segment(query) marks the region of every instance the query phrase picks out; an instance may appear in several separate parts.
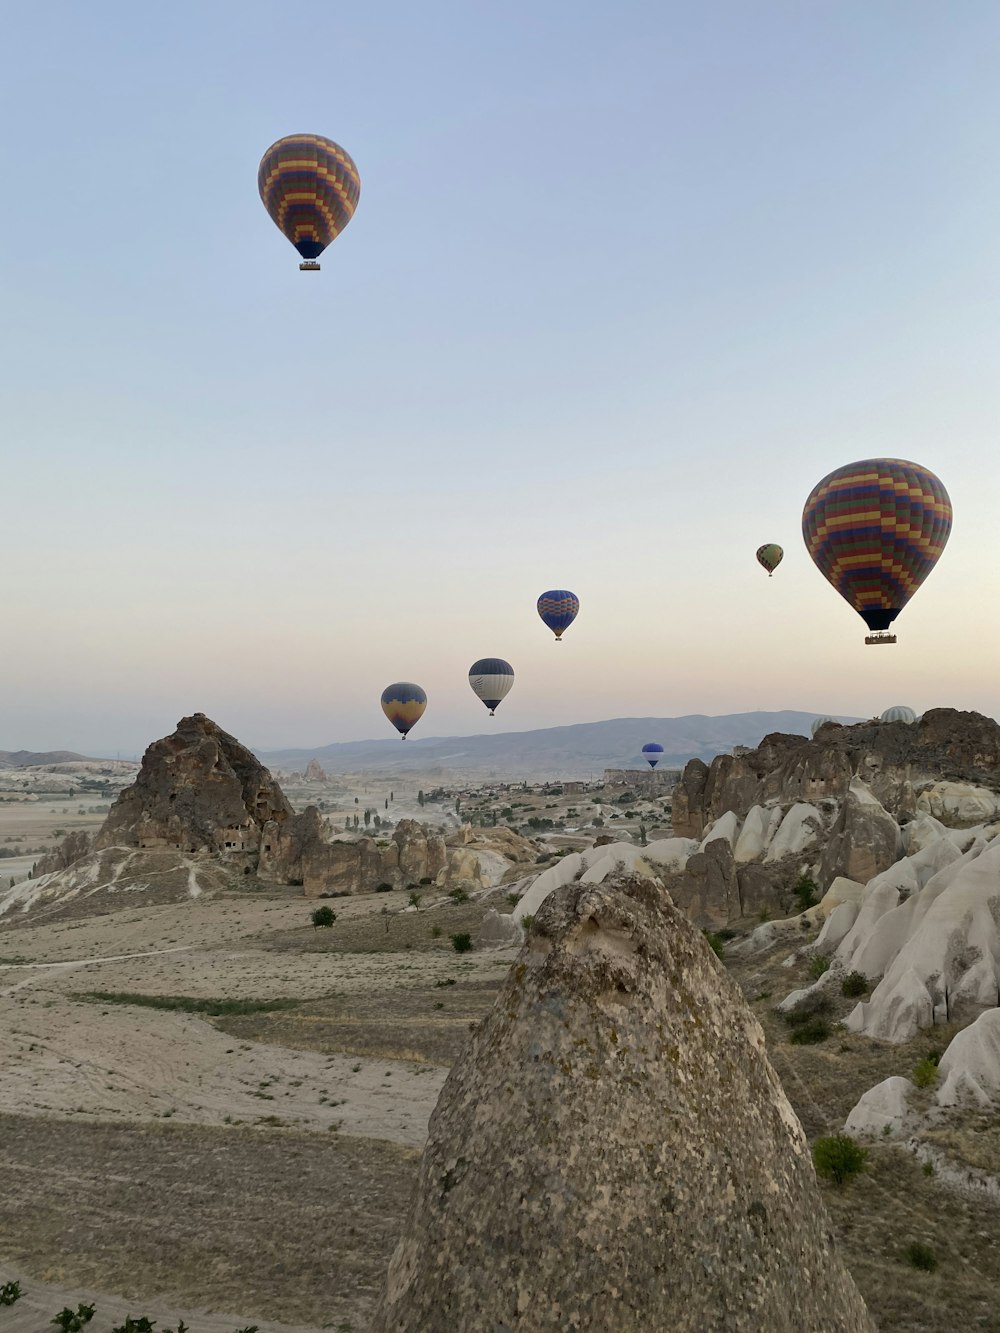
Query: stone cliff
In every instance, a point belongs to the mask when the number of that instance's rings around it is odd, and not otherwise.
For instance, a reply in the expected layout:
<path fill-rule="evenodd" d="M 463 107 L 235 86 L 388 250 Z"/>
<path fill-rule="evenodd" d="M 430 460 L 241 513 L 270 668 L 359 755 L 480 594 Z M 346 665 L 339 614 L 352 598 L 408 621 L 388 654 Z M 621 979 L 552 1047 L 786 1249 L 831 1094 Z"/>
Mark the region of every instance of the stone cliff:
<path fill-rule="evenodd" d="M 910 816 L 917 812 L 920 793 L 942 782 L 974 785 L 996 791 L 1000 786 L 1000 725 L 981 714 L 950 709 L 930 709 L 916 724 L 867 722 L 850 726 L 828 723 L 819 729 L 814 739 L 778 733 L 767 736 L 754 751 L 716 756 L 709 766 L 697 758 L 687 764 L 673 796 L 673 829 L 680 836 L 700 838 L 708 825 L 728 810 L 743 818 L 754 806 L 844 799 L 854 777 L 861 777 L 881 804 L 895 816 Z"/>

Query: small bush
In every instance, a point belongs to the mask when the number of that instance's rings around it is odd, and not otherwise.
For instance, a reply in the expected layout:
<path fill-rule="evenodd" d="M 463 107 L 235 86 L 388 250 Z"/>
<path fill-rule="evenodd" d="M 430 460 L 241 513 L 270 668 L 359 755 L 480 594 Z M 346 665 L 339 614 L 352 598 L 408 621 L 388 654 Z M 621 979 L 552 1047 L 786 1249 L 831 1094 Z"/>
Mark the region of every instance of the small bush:
<path fill-rule="evenodd" d="M 821 977 L 830 969 L 831 961 L 829 957 L 819 954 L 814 954 L 810 960 L 809 967 L 809 973 L 811 977 L 818 980 Z"/>
<path fill-rule="evenodd" d="M 336 915 L 332 909 L 327 906 L 323 906 L 314 910 L 311 914 L 311 921 L 314 928 L 328 927 L 332 927 L 336 919 Z"/>
<path fill-rule="evenodd" d="M 823 1017 L 813 1017 L 793 1028 L 788 1039 L 791 1044 L 818 1044 L 828 1039 L 831 1034 L 829 1023 Z"/>
<path fill-rule="evenodd" d="M 64 1307 L 50 1322 L 65 1333 L 79 1333 L 93 1319 L 95 1308 L 93 1304 L 88 1306 L 80 1303 L 75 1311 L 68 1307 Z"/>
<path fill-rule="evenodd" d="M 423 886 L 427 886 L 433 884 L 433 878 L 429 876 L 425 876 L 420 878 L 419 883 Z"/>
<path fill-rule="evenodd" d="M 451 941 L 454 950 L 459 953 L 463 953 L 472 950 L 473 946 L 470 933 L 457 933 L 451 935 Z"/>
<path fill-rule="evenodd" d="M 792 894 L 801 913 L 811 907 L 816 905 L 818 888 L 817 884 L 808 875 L 802 874 L 792 887 Z"/>
<path fill-rule="evenodd" d="M 112 1329 L 112 1333 L 153 1333 L 155 1322 L 145 1316 L 141 1316 L 134 1319 L 131 1315 L 127 1315 L 123 1324 Z"/>
<path fill-rule="evenodd" d="M 469 895 L 463 888 L 455 888 L 449 892 L 449 897 L 457 904 L 462 904 L 469 901 Z"/>
<path fill-rule="evenodd" d="M 918 1061 L 911 1071 L 911 1080 L 919 1088 L 930 1088 L 937 1084 L 939 1077 L 939 1070 L 936 1062 L 929 1057 L 925 1057 Z"/>
<path fill-rule="evenodd" d="M 0 1307 L 13 1305 L 20 1297 L 22 1293 L 19 1282 L 13 1281 L 0 1285 Z"/>
<path fill-rule="evenodd" d="M 818 1175 L 840 1186 L 864 1169 L 867 1158 L 867 1151 L 848 1135 L 838 1135 L 818 1138 L 813 1145 L 812 1152 L 814 1165 Z"/>
<path fill-rule="evenodd" d="M 915 1268 L 929 1272 L 933 1271 L 938 1267 L 938 1262 L 934 1253 L 929 1247 L 919 1242 L 911 1242 L 903 1252 L 903 1257 L 906 1262 Z"/>
<path fill-rule="evenodd" d="M 441 937 L 443 933 L 441 926 L 436 925 L 431 928 L 431 938 L 436 939 Z"/>
<path fill-rule="evenodd" d="M 534 914 L 527 914 L 521 918 L 521 924 L 526 931 L 530 931 L 534 923 L 535 918 Z"/>
<path fill-rule="evenodd" d="M 721 959 L 724 957 L 725 947 L 725 942 L 719 934 L 705 929 L 703 933 L 705 940 L 716 955 Z"/>
<path fill-rule="evenodd" d="M 422 895 L 416 892 L 410 892 L 408 898 L 408 904 L 414 908 L 419 909 L 420 903 L 422 900 Z"/>
<path fill-rule="evenodd" d="M 856 998 L 866 993 L 870 987 L 867 977 L 859 971 L 852 971 L 842 980 L 841 991 L 842 995 L 849 998 Z"/>
<path fill-rule="evenodd" d="M 376 886 L 375 891 L 377 893 L 393 892 L 393 887 L 391 884 L 383 882 Z"/>
<path fill-rule="evenodd" d="M 506 896 L 508 904 L 513 907 L 516 906 L 520 899 L 520 895 L 516 893 L 508 893 Z"/>

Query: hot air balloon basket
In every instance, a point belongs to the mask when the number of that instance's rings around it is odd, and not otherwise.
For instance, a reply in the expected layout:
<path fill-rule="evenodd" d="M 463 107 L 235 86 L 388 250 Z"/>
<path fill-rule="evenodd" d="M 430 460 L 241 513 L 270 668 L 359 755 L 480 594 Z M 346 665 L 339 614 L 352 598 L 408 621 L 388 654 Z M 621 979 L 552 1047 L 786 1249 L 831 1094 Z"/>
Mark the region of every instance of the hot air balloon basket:
<path fill-rule="evenodd" d="M 881 632 L 870 634 L 865 636 L 865 645 L 890 644 L 895 644 L 898 637 L 894 634 Z"/>
<path fill-rule="evenodd" d="M 319 263 L 315 261 L 306 260 L 299 264 L 300 271 L 320 271 L 321 267 Z"/>

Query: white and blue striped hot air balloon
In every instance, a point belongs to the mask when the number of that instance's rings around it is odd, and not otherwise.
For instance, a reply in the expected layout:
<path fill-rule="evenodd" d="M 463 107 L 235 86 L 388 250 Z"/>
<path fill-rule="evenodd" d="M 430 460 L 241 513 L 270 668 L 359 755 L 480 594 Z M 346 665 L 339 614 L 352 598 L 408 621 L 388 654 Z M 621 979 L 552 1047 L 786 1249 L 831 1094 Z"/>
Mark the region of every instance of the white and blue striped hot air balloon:
<path fill-rule="evenodd" d="M 653 770 L 664 754 L 664 748 L 660 743 L 651 742 L 646 744 L 642 748 L 642 754 Z"/>
<path fill-rule="evenodd" d="M 815 718 L 811 725 L 811 736 L 814 738 L 821 727 L 828 723 L 836 723 L 838 719 L 828 716 L 823 716 Z"/>
<path fill-rule="evenodd" d="M 510 690 L 514 681 L 514 670 L 506 660 L 498 658 L 484 658 L 475 662 L 469 670 L 469 682 L 474 692 L 489 710 L 491 716 Z"/>
<path fill-rule="evenodd" d="M 880 722 L 884 723 L 895 722 L 902 722 L 910 725 L 917 721 L 917 713 L 911 708 L 904 705 L 896 705 L 885 709 L 880 716 Z"/>

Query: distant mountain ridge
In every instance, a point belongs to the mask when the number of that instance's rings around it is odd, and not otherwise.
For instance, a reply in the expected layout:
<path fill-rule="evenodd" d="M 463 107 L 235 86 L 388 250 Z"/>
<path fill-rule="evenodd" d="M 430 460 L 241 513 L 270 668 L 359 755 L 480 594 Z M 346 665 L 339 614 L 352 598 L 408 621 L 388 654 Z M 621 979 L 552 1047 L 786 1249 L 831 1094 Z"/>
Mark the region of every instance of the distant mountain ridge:
<path fill-rule="evenodd" d="M 15 752 L 0 750 L 0 767 L 11 768 L 22 768 L 68 762 L 90 762 L 89 757 L 67 751 L 33 752 L 22 750 Z"/>
<path fill-rule="evenodd" d="M 712 716 L 697 714 L 674 718 L 623 718 L 519 732 L 408 740 L 404 745 L 393 739 L 338 743 L 316 748 L 261 751 L 258 756 L 270 767 L 301 772 L 313 758 L 331 775 L 367 771 L 402 772 L 435 769 L 510 778 L 586 778 L 600 776 L 605 768 L 642 768 L 641 746 L 651 740 L 664 745 L 663 766 L 681 767 L 692 758 L 709 760 L 737 745 L 756 746 L 767 733 L 776 732 L 808 735 L 813 719 L 827 714 L 790 710 Z"/>

